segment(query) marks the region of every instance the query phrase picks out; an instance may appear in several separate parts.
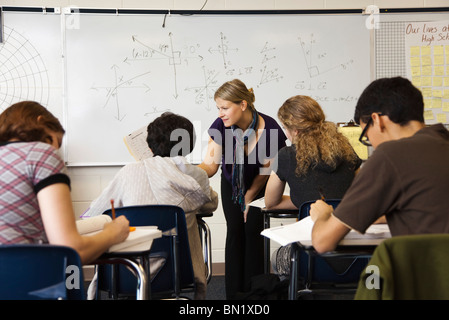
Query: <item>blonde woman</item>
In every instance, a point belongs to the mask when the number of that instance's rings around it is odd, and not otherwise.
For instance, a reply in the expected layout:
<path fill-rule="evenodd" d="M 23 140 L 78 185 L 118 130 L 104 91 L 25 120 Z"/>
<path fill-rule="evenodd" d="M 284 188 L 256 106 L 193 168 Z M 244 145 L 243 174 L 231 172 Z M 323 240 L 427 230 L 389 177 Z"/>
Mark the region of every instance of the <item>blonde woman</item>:
<path fill-rule="evenodd" d="M 221 184 L 221 198 L 227 225 L 227 229 L 225 253 L 225 282 L 227 299 L 236 299 L 239 292 L 244 292 L 249 290 L 250 281 L 253 276 L 263 273 L 263 239 L 260 233 L 263 229 L 263 217 L 259 209 L 248 205 L 253 200 L 263 196 L 265 186 L 271 171 L 270 166 L 279 149 L 285 146 L 286 137 L 281 128 L 275 120 L 267 115 L 258 112 L 254 105 L 255 97 L 252 89 L 248 89 L 242 81 L 236 79 L 225 83 L 216 91 L 214 97 L 218 111 L 218 117 L 211 126 L 208 132 L 210 136 L 208 147 L 204 161 L 199 166 L 207 172 L 209 177 L 213 176 L 218 170 L 221 164 L 222 169 Z"/>
<path fill-rule="evenodd" d="M 278 163 L 268 181 L 265 194 L 265 206 L 270 209 L 298 209 L 305 201 L 317 200 L 323 197 L 330 199 L 341 199 L 351 184 L 362 161 L 356 154 L 348 141 L 342 134 L 338 132 L 335 124 L 325 120 L 324 112 L 318 103 L 313 99 L 307 96 L 298 95 L 290 98 L 285 102 L 278 111 L 278 117 L 281 122 L 292 145 L 279 150 Z M 272 259 L 273 270 L 282 278 L 290 275 L 290 246 L 285 246 L 274 252 Z M 284 190 L 287 183 L 290 189 L 290 196 L 284 195 Z"/>

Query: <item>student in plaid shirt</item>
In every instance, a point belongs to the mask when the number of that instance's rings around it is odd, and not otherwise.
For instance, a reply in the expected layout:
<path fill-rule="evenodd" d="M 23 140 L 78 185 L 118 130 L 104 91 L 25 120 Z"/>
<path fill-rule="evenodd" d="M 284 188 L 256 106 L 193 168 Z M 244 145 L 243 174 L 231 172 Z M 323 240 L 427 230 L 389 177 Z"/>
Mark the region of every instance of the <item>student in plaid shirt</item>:
<path fill-rule="evenodd" d="M 65 245 L 74 248 L 79 253 L 83 263 L 90 262 L 99 256 L 112 245 L 123 241 L 127 238 L 129 231 L 129 223 L 125 217 L 120 217 L 104 227 L 103 231 L 91 237 L 84 237 L 79 234 L 76 227 L 70 192 L 70 180 L 66 173 L 66 169 L 62 159 L 57 152 L 61 145 L 63 136 L 65 132 L 58 119 L 39 103 L 31 101 L 23 101 L 15 104 L 6 109 L 0 116 L 0 244 L 15 244 L 24 243 Z"/>

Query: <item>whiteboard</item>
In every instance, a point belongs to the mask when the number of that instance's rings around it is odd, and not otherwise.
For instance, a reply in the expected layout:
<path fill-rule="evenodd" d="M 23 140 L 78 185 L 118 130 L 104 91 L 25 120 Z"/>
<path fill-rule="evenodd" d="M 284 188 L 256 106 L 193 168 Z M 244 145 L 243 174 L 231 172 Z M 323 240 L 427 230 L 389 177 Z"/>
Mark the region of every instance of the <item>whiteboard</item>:
<path fill-rule="evenodd" d="M 123 143 L 124 136 L 147 124 L 166 110 L 186 116 L 194 123 L 197 135 L 197 143 L 190 159 L 194 163 L 200 163 L 208 142 L 207 130 L 217 116 L 213 95 L 216 89 L 226 81 L 238 78 L 254 89 L 256 98 L 255 105 L 258 110 L 276 119 L 277 111 L 284 101 L 295 94 L 308 95 L 319 101 L 329 121 L 344 122 L 352 119 L 357 98 L 370 81 L 370 30 L 365 27 L 366 15 L 307 15 L 285 14 L 167 15 L 162 14 L 126 15 L 79 14 L 65 30 L 67 97 L 67 142 L 66 160 L 69 165 L 122 164 L 134 161 Z"/>

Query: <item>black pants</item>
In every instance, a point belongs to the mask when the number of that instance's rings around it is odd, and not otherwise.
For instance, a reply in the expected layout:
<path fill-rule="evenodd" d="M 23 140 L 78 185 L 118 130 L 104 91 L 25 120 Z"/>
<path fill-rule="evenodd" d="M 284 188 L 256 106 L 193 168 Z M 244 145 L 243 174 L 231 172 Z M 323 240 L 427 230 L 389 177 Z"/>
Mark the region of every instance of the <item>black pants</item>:
<path fill-rule="evenodd" d="M 263 236 L 260 234 L 263 229 L 263 216 L 260 209 L 255 207 L 250 207 L 247 217 L 246 223 L 244 223 L 243 214 L 239 205 L 234 204 L 232 197 L 232 186 L 222 175 L 221 182 L 221 197 L 223 209 L 227 225 L 227 229 L 225 253 L 225 277 L 226 295 L 227 299 L 234 299 L 237 293 L 245 292 L 249 290 L 250 280 L 253 276 L 264 273 L 264 247 Z M 263 196 L 264 189 L 260 192 L 259 196 Z"/>

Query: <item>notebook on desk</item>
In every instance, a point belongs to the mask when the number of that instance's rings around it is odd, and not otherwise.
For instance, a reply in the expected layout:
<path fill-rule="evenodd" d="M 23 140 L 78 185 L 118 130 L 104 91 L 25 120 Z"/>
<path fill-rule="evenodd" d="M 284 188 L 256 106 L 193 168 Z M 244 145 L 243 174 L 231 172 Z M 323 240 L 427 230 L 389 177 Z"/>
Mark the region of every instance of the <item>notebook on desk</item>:
<path fill-rule="evenodd" d="M 130 232 L 126 240 L 110 247 L 107 252 L 123 252 L 146 251 L 150 249 L 153 240 L 162 236 L 161 231 L 155 226 L 144 226 L 140 227 L 136 227 L 134 231 Z M 77 228 L 79 233 L 86 236 L 92 235 L 101 231 L 106 223 L 111 222 L 112 218 L 107 215 L 100 215 L 98 216 L 82 219 L 76 221 Z"/>
<path fill-rule="evenodd" d="M 314 222 L 312 220 L 310 216 L 309 216 L 297 222 L 282 226 L 266 229 L 261 232 L 262 235 L 284 246 L 294 242 L 299 242 L 305 245 L 311 245 L 312 241 L 311 236 Z M 381 240 L 391 237 L 391 235 L 387 224 L 376 224 L 371 226 L 366 230 L 365 234 L 361 234 L 353 230 L 352 229 L 340 243 L 343 245 L 355 245 L 359 244 L 364 245 L 377 244 Z"/>

